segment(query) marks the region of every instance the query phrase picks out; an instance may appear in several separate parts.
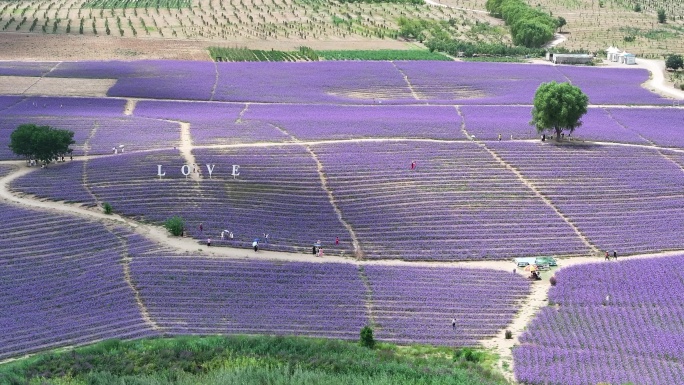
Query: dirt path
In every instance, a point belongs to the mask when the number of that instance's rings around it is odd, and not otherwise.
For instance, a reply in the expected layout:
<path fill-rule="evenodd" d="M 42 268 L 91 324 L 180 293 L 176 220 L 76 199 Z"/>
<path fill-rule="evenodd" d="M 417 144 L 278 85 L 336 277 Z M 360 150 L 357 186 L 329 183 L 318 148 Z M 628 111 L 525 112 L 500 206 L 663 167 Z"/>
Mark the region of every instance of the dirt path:
<path fill-rule="evenodd" d="M 425 3 L 436 6 L 448 8 L 458 10 L 467 11 L 477 13 L 485 14 L 489 14 L 489 12 L 485 10 L 478 10 L 459 7 L 443 4 L 438 0 L 439 1 L 429 0 L 423 0 L 425 1 Z"/>
<path fill-rule="evenodd" d="M 168 120 L 172 122 L 179 124 L 181 129 L 180 136 L 180 144 L 179 149 L 185 161 L 188 166 L 190 174 L 189 175 L 192 180 L 197 181 L 201 180 L 200 171 L 196 169 L 202 166 L 196 164 L 196 160 L 192 152 L 193 148 L 191 133 L 190 128 L 190 124 L 186 122 L 177 121 L 173 120 Z"/>

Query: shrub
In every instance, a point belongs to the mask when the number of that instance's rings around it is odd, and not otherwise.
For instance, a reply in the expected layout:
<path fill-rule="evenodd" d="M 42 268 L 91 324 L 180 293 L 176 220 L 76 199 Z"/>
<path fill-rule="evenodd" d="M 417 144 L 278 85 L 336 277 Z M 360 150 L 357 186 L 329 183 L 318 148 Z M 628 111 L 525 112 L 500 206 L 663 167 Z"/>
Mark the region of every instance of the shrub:
<path fill-rule="evenodd" d="M 463 348 L 457 350 L 454 357 L 455 360 L 460 359 L 469 362 L 478 363 L 484 360 L 486 356 L 484 352 L 471 348 Z"/>
<path fill-rule="evenodd" d="M 637 12 L 641 12 L 642 10 L 642 9 L 639 3 L 636 3 L 633 8 L 634 11 Z"/>
<path fill-rule="evenodd" d="M 556 286 L 557 282 L 556 278 L 554 277 L 556 276 L 551 276 L 553 277 L 550 277 L 549 281 L 551 285 L 552 286 Z"/>
<path fill-rule="evenodd" d="M 513 338 L 512 333 L 512 331 L 510 330 L 506 330 L 505 333 L 505 339 L 511 339 Z"/>
<path fill-rule="evenodd" d="M 365 347 L 369 347 L 367 348 L 373 349 L 375 345 L 374 337 L 373 336 L 373 329 L 369 326 L 365 326 L 361 329 L 360 334 L 360 344 Z"/>
<path fill-rule="evenodd" d="M 164 226 L 171 234 L 175 236 L 179 236 L 183 234 L 184 228 L 184 221 L 180 216 L 175 216 L 165 221 Z"/>
<path fill-rule="evenodd" d="M 665 62 L 666 68 L 676 70 L 682 68 L 684 65 L 684 60 L 681 55 L 673 54 L 667 57 Z"/>
<path fill-rule="evenodd" d="M 663 9 L 659 9 L 657 12 L 657 18 L 659 23 L 665 23 L 667 18 L 666 15 L 665 10 Z"/>
<path fill-rule="evenodd" d="M 103 205 L 103 209 L 105 214 L 109 215 L 112 214 L 113 210 L 113 209 L 110 203 L 106 202 Z"/>

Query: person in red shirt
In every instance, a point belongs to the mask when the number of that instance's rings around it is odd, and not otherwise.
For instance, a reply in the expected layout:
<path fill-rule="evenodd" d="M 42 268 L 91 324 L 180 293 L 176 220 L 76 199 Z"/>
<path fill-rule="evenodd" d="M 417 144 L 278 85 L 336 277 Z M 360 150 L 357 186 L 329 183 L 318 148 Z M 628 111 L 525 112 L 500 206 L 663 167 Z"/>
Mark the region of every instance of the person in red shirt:
<path fill-rule="evenodd" d="M 339 237 L 336 237 L 335 244 L 338 245 L 339 245 Z"/>

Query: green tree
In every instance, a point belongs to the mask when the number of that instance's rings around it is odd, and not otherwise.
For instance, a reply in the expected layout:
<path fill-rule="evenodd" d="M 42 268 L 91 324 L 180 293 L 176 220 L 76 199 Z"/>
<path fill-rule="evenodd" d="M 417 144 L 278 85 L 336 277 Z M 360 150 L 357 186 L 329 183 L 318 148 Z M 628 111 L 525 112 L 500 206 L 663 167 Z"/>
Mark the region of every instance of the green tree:
<path fill-rule="evenodd" d="M 571 133 L 582 124 L 581 117 L 587 112 L 588 98 L 579 88 L 568 83 L 558 83 L 554 81 L 546 83 L 542 83 L 536 91 L 533 104 L 531 125 L 534 125 L 539 133 L 549 130 L 556 133 L 556 140 L 560 140 L 562 131 L 567 130 Z"/>
<path fill-rule="evenodd" d="M 567 20 L 562 17 L 559 16 L 556 23 L 558 30 L 561 31 L 563 26 L 567 25 Z"/>
<path fill-rule="evenodd" d="M 657 18 L 659 23 L 666 23 L 666 18 L 667 20 L 666 14 L 664 9 L 658 9 L 657 12 Z"/>
<path fill-rule="evenodd" d="M 539 47 L 553 38 L 553 29 L 546 24 L 536 19 L 531 20 L 523 20 L 517 23 L 514 28 L 512 28 L 514 44 L 523 45 L 527 47 Z"/>
<path fill-rule="evenodd" d="M 164 226 L 171 234 L 175 236 L 179 236 L 183 235 L 184 229 L 184 221 L 180 216 L 175 216 L 170 218 L 165 221 Z"/>
<path fill-rule="evenodd" d="M 373 335 L 373 329 L 369 326 L 365 326 L 361 329 L 360 334 L 360 344 L 371 349 L 373 349 L 375 345 L 375 341 Z"/>
<path fill-rule="evenodd" d="M 637 12 L 641 12 L 642 10 L 641 5 L 639 3 L 635 3 L 634 7 L 633 8 L 634 11 Z"/>
<path fill-rule="evenodd" d="M 666 62 L 665 61 L 666 68 L 676 70 L 683 68 L 684 68 L 684 62 L 682 56 L 677 54 L 672 54 L 667 57 Z"/>
<path fill-rule="evenodd" d="M 37 126 L 34 124 L 23 124 L 16 128 L 10 136 L 10 142 L 9 147 L 14 153 L 27 159 L 36 159 L 48 165 L 55 158 L 71 152 L 70 145 L 76 143 L 73 139 L 74 133 L 71 131 L 58 129 L 47 126 Z"/>

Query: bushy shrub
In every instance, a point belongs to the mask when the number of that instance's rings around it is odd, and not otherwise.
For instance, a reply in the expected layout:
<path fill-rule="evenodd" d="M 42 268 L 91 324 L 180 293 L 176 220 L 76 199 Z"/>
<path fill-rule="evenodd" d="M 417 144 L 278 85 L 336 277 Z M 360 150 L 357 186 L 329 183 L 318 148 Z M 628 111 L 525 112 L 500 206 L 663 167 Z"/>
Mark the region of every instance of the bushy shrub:
<path fill-rule="evenodd" d="M 510 330 L 506 330 L 505 333 L 505 339 L 511 339 L 513 338 L 512 333 L 512 331 Z"/>
<path fill-rule="evenodd" d="M 109 215 L 112 214 L 113 210 L 113 209 L 110 203 L 106 202 L 103 205 L 103 209 L 105 214 Z"/>
<path fill-rule="evenodd" d="M 360 344 L 365 347 L 369 347 L 367 348 L 373 349 L 375 345 L 374 337 L 373 336 L 373 329 L 369 326 L 365 326 L 361 329 L 360 334 Z"/>
<path fill-rule="evenodd" d="M 468 362 L 478 363 L 484 361 L 486 356 L 484 352 L 471 348 L 461 348 L 463 349 L 458 349 L 455 353 L 454 359 L 456 360 L 461 359 Z"/>
<path fill-rule="evenodd" d="M 165 221 L 164 226 L 171 234 L 175 236 L 179 236 L 183 234 L 184 225 L 184 221 L 180 216 L 175 216 Z"/>

